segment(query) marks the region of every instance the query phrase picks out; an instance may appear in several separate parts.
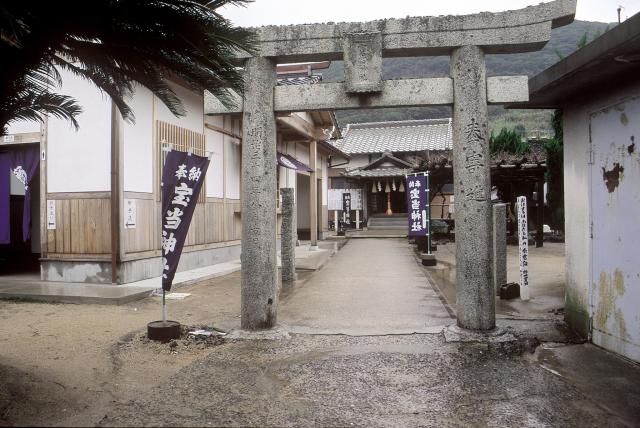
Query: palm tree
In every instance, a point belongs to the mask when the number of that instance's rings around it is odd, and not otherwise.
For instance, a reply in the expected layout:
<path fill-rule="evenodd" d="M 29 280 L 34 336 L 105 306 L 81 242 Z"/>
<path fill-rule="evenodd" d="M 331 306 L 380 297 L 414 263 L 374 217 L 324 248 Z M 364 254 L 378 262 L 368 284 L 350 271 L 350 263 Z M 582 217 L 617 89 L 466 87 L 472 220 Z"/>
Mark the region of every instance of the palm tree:
<path fill-rule="evenodd" d="M 22 119 L 41 119 L 44 113 L 67 119 L 77 127 L 75 116 L 82 110 L 72 97 L 52 92 L 61 82 L 59 70 L 65 70 L 90 81 L 111 97 L 126 120 L 134 120 L 133 112 L 126 101 L 136 84 L 148 87 L 176 116 L 185 115 L 184 107 L 164 79 L 176 75 L 194 87 L 208 90 L 226 104 L 230 103 L 225 87 L 241 93 L 243 88 L 242 75 L 234 60 L 236 51 L 253 51 L 254 37 L 250 31 L 234 26 L 219 13 L 218 9 L 228 4 L 243 5 L 253 0 L 91 0 L 64 0 L 43 2 L 30 0 L 3 0 L 0 4 L 0 54 L 3 64 L 0 68 L 0 136 L 9 122 Z"/>

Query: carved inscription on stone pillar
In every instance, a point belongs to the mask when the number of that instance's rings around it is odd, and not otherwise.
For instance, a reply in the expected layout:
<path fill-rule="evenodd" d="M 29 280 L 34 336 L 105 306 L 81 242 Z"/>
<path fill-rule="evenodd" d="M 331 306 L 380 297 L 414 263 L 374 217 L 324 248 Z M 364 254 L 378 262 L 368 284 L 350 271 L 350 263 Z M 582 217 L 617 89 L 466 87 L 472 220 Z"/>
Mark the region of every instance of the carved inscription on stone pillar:
<path fill-rule="evenodd" d="M 345 35 L 344 44 L 345 79 L 347 92 L 354 93 L 363 93 L 380 92 L 383 86 L 382 77 L 382 36 L 380 32 L 360 32 L 358 33 L 350 33 Z"/>

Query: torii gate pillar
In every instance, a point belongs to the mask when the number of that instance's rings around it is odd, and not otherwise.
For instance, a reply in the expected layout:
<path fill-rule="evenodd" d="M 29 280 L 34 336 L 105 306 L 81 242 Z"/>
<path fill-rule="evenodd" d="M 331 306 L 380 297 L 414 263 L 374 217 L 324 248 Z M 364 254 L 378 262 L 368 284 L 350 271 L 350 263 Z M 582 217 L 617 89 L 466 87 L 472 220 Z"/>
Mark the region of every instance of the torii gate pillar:
<path fill-rule="evenodd" d="M 245 330 L 269 329 L 275 325 L 278 294 L 277 289 L 276 206 L 276 122 L 274 110 L 274 89 L 276 82 L 275 62 L 265 56 L 247 59 L 245 66 L 245 90 L 243 122 L 242 169 L 242 227 L 241 256 L 241 328 Z"/>
<path fill-rule="evenodd" d="M 453 157 L 454 187 L 456 207 L 456 287 L 457 322 L 460 327 L 475 330 L 492 330 L 495 326 L 495 293 L 493 288 L 492 269 L 493 263 L 491 185 L 490 174 L 490 153 L 488 137 L 487 96 L 485 59 L 482 49 L 476 46 L 465 46 L 455 49 L 451 58 L 451 72 L 454 88 L 453 125 Z"/>

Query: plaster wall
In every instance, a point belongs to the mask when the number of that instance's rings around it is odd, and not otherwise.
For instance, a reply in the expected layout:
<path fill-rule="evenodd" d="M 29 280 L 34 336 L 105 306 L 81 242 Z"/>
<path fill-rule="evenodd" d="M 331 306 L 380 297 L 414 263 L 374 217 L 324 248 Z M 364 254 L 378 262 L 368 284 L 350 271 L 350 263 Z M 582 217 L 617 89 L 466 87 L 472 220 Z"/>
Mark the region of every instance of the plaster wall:
<path fill-rule="evenodd" d="M 322 180 L 322 206 L 327 205 L 328 201 L 328 177 L 327 156 L 325 155 L 320 156 L 321 162 L 321 170 L 320 177 Z"/>
<path fill-rule="evenodd" d="M 281 188 L 291 188 L 296 189 L 297 181 L 297 175 L 296 171 L 286 168 L 279 166 L 280 181 L 279 186 Z M 295 152 L 296 146 L 296 142 L 289 142 L 285 141 L 280 137 L 278 137 L 278 150 L 282 153 L 292 155 L 295 159 L 296 155 Z M 297 204 L 297 196 L 295 191 L 294 194 L 294 199 Z"/>
<path fill-rule="evenodd" d="M 47 192 L 94 192 L 110 190 L 110 162 L 111 130 L 111 101 L 109 97 L 101 93 L 92 84 L 61 70 L 63 82 L 60 92 L 73 96 L 83 108 L 83 112 L 77 117 L 79 129 L 75 130 L 68 121 L 52 117 L 48 119 Z"/>
<path fill-rule="evenodd" d="M 346 168 L 351 169 L 359 167 L 363 167 L 369 164 L 374 160 L 379 158 L 381 154 L 374 154 L 370 161 L 369 154 L 356 154 L 351 156 L 350 162 L 346 165 L 341 165 L 340 168 Z"/>
<path fill-rule="evenodd" d="M 153 193 L 153 187 L 153 94 L 145 88 L 138 85 L 132 98 L 129 103 L 135 113 L 135 123 L 123 122 L 123 134 L 124 140 L 123 144 L 124 168 L 124 190 L 134 192 Z"/>
<path fill-rule="evenodd" d="M 200 133 L 203 133 L 204 115 L 204 93 L 193 91 L 171 82 L 168 83 L 170 87 L 182 102 L 186 111 L 186 115 L 182 117 L 176 117 L 161 101 L 157 100 L 157 119 L 169 123 Z"/>
<path fill-rule="evenodd" d="M 241 175 L 241 159 L 242 157 L 241 146 L 237 140 L 229 136 L 223 136 L 225 146 L 226 166 L 226 197 L 230 199 L 240 199 Z M 238 136 L 241 132 L 238 121 L 233 121 L 233 130 Z"/>
<path fill-rule="evenodd" d="M 210 166 L 207 172 L 206 181 L 206 197 L 224 198 L 224 162 L 223 155 L 224 139 L 222 133 L 205 128 L 206 150 L 212 153 Z M 214 117 L 206 116 L 205 122 L 219 127 L 223 127 L 223 117 L 219 116 Z"/>
<path fill-rule="evenodd" d="M 297 174 L 296 196 L 297 198 L 297 227 L 302 230 L 310 228 L 309 196 L 310 188 L 309 181 L 310 177 L 302 174 Z"/>
<path fill-rule="evenodd" d="M 41 128 L 40 122 L 34 121 L 21 120 L 10 123 L 7 127 L 8 129 L 7 135 L 16 134 L 27 133 L 40 132 Z"/>
<path fill-rule="evenodd" d="M 300 143 L 296 143 L 295 153 L 294 157 L 299 161 L 307 165 L 309 164 L 309 144 Z"/>

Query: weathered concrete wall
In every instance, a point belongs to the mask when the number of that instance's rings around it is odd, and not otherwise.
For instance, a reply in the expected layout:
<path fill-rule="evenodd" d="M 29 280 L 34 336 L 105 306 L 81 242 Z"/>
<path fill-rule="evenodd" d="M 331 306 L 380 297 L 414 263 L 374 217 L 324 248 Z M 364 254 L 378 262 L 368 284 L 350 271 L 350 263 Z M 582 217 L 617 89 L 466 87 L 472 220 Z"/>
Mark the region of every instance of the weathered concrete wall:
<path fill-rule="evenodd" d="M 590 335 L 590 322 L 589 293 L 591 277 L 590 267 L 591 263 L 590 214 L 589 129 L 588 110 L 580 104 L 564 109 L 564 186 L 566 190 L 564 196 L 565 214 L 566 273 L 565 320 L 586 338 Z"/>
<path fill-rule="evenodd" d="M 566 295 L 565 318 L 575 328 L 584 334 L 591 334 L 594 343 L 640 362 L 640 324 L 637 307 L 640 286 L 636 255 L 638 230 L 637 215 L 640 211 L 640 201 L 637 184 L 640 179 L 640 157 L 636 142 L 640 129 L 638 112 L 640 108 L 640 83 L 622 89 L 577 100 L 564 109 L 565 175 L 565 196 L 566 275 Z"/>

